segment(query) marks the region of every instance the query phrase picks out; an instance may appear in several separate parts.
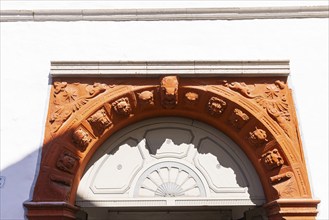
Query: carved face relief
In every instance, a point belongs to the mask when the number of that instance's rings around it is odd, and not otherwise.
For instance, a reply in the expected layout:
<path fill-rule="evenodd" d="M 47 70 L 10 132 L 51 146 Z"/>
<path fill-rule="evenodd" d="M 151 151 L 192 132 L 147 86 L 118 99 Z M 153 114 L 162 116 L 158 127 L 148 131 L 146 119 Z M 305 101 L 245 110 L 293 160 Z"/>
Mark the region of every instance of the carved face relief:
<path fill-rule="evenodd" d="M 119 115 L 128 116 L 131 114 L 132 110 L 131 106 L 129 102 L 129 99 L 126 97 L 122 97 L 124 98 L 121 98 L 112 103 L 112 105 L 114 108 L 114 109 Z"/>
<path fill-rule="evenodd" d="M 101 109 L 99 110 L 89 118 L 88 117 L 88 121 L 91 125 L 94 131 L 96 131 L 97 134 L 102 134 L 106 128 L 108 128 L 112 123 L 108 117 L 104 109 Z"/>
<path fill-rule="evenodd" d="M 199 95 L 197 93 L 191 92 L 189 92 L 185 94 L 186 101 L 191 104 L 196 103 L 199 97 Z"/>
<path fill-rule="evenodd" d="M 262 157 L 264 160 L 265 165 L 270 169 L 273 169 L 280 166 L 284 164 L 284 161 L 277 149 L 273 149 L 272 151 L 269 151 L 262 155 Z"/>
<path fill-rule="evenodd" d="M 78 157 L 74 156 L 72 153 L 68 152 L 63 152 L 57 162 L 57 164 L 56 164 L 59 169 L 62 170 L 66 172 L 73 173 L 74 171 L 74 169 L 77 163 Z"/>
<path fill-rule="evenodd" d="M 165 76 L 167 77 L 163 77 L 161 81 L 161 88 L 160 93 L 162 106 L 167 109 L 169 109 L 173 108 L 177 105 L 178 101 L 178 80 L 176 76 Z"/>
<path fill-rule="evenodd" d="M 225 109 L 227 104 L 226 103 L 226 102 L 221 99 L 220 99 L 216 97 L 212 97 L 212 99 L 211 97 L 208 103 L 208 110 L 210 114 L 214 116 L 218 116 L 222 114 Z"/>
<path fill-rule="evenodd" d="M 261 129 L 256 128 L 256 130 L 252 132 L 249 132 L 249 142 L 252 144 L 256 145 L 261 144 L 268 141 L 267 139 L 267 135 L 265 131 Z"/>
<path fill-rule="evenodd" d="M 232 114 L 229 119 L 230 122 L 232 126 L 238 129 L 241 129 L 246 123 L 249 119 L 248 115 L 247 115 L 244 113 L 239 109 L 234 109 L 233 113 Z"/>
<path fill-rule="evenodd" d="M 144 91 L 140 93 L 138 93 L 138 97 L 141 103 L 144 104 L 150 105 L 154 105 L 153 91 Z"/>
<path fill-rule="evenodd" d="M 73 141 L 76 145 L 81 151 L 85 151 L 85 150 L 88 146 L 92 139 L 90 138 L 88 133 L 82 129 L 80 128 L 74 132 L 72 137 Z"/>

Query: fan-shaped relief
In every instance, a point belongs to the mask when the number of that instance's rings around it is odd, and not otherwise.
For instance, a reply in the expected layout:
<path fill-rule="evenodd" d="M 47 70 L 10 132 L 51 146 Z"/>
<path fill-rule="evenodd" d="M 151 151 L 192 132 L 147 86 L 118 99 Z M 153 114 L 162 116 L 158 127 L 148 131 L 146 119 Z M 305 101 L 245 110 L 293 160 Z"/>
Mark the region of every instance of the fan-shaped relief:
<path fill-rule="evenodd" d="M 150 167 L 141 175 L 137 181 L 135 190 L 134 191 L 134 197 L 206 197 L 206 192 L 205 187 L 201 179 L 197 173 L 193 170 L 184 164 L 172 161 L 164 161 L 156 164 Z"/>

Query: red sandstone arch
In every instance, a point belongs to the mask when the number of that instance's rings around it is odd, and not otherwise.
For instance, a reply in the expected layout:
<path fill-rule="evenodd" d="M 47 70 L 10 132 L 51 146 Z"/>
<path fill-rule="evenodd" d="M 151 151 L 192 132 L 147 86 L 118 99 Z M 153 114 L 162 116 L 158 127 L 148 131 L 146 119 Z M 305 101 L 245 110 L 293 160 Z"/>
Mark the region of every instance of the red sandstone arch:
<path fill-rule="evenodd" d="M 39 174 L 34 190 L 33 201 L 24 203 L 28 210 L 27 215 L 29 219 L 61 219 L 74 219 L 74 214 L 78 208 L 74 206 L 77 188 L 87 163 L 101 144 L 115 132 L 128 125 L 149 118 L 165 116 L 174 116 L 185 117 L 201 121 L 216 128 L 224 133 L 237 143 L 246 154 L 254 166 L 260 178 L 268 203 L 264 205 L 268 213 L 269 219 L 315 219 L 318 200 L 313 200 L 310 189 L 291 93 L 286 83 L 286 77 L 268 77 L 264 78 L 256 77 L 243 78 L 239 77 L 188 77 L 166 76 L 164 77 L 126 78 L 81 78 L 78 82 L 76 78 L 55 78 L 52 88 L 42 156 Z"/>

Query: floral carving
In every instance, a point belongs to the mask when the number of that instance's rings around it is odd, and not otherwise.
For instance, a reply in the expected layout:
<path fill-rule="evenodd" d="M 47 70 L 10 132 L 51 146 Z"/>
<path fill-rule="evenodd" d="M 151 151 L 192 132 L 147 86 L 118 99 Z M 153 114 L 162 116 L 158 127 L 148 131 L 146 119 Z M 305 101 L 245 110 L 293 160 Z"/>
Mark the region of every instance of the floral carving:
<path fill-rule="evenodd" d="M 107 115 L 104 109 L 100 109 L 94 114 L 90 117 L 89 116 L 88 121 L 91 125 L 94 132 L 97 136 L 102 134 L 106 128 L 108 128 L 112 123 L 108 116 Z"/>
<path fill-rule="evenodd" d="M 293 173 L 289 171 L 290 172 L 288 172 L 281 174 L 271 177 L 270 178 L 270 179 L 272 183 L 272 184 L 276 184 L 287 180 L 291 178 L 293 175 Z"/>
<path fill-rule="evenodd" d="M 235 108 L 229 119 L 230 122 L 232 126 L 238 129 L 240 129 L 246 124 L 249 119 L 249 116 L 241 111 L 242 110 Z"/>
<path fill-rule="evenodd" d="M 272 149 L 274 150 L 269 151 L 262 155 L 262 157 L 267 168 L 269 169 L 273 169 L 280 166 L 284 164 L 284 161 L 279 152 L 277 149 Z"/>
<path fill-rule="evenodd" d="M 197 93 L 193 92 L 187 92 L 185 95 L 186 101 L 191 104 L 192 104 L 196 103 L 199 97 L 199 95 Z"/>
<path fill-rule="evenodd" d="M 57 168 L 61 170 L 69 173 L 73 173 L 75 169 L 76 165 L 77 167 L 77 162 L 79 159 L 78 157 L 67 151 L 64 151 L 60 156 L 56 164 Z"/>
<path fill-rule="evenodd" d="M 211 115 L 216 116 L 217 116 L 221 115 L 226 108 L 226 104 L 227 105 L 225 101 L 216 97 L 213 97 L 209 99 L 208 104 L 208 110 Z"/>
<path fill-rule="evenodd" d="M 249 132 L 249 142 L 254 145 L 259 145 L 263 143 L 268 141 L 267 139 L 267 135 L 265 130 L 259 129 L 256 127 L 255 131 Z"/>
<path fill-rule="evenodd" d="M 88 146 L 91 141 L 92 140 L 87 132 L 80 128 L 73 133 L 73 134 L 72 138 L 73 142 L 81 151 L 85 151 L 85 150 Z"/>
<path fill-rule="evenodd" d="M 65 82 L 54 82 L 54 102 L 55 106 L 50 116 L 49 121 L 51 125 L 51 131 L 56 132 L 62 125 L 73 113 L 77 111 L 91 99 L 95 97 L 99 94 L 105 91 L 108 85 L 98 83 L 94 83 L 94 85 L 89 87 L 87 86 L 84 92 L 78 89 L 79 84 L 73 84 L 69 85 Z"/>
<path fill-rule="evenodd" d="M 144 91 L 140 93 L 137 93 L 139 99 L 142 105 L 154 105 L 154 98 L 153 91 Z"/>
<path fill-rule="evenodd" d="M 121 98 L 112 103 L 112 105 L 116 113 L 123 116 L 129 116 L 131 114 L 132 110 L 128 97 L 125 97 Z"/>
<path fill-rule="evenodd" d="M 167 76 L 162 78 L 160 87 L 160 91 L 161 103 L 163 107 L 167 109 L 171 109 L 175 107 L 177 105 L 178 101 L 178 80 L 176 76 Z"/>
<path fill-rule="evenodd" d="M 256 86 L 249 86 L 242 82 L 238 82 L 226 83 L 225 85 L 229 88 L 240 93 L 241 94 L 246 97 L 255 100 L 260 106 L 264 108 L 269 115 L 274 119 L 290 138 L 291 136 L 291 127 L 289 123 L 290 119 L 289 106 L 287 102 L 286 95 L 286 86 L 284 82 L 278 80 L 271 84 L 267 84 L 264 89 L 256 90 Z M 264 94 L 257 92 L 258 91 L 264 91 Z"/>

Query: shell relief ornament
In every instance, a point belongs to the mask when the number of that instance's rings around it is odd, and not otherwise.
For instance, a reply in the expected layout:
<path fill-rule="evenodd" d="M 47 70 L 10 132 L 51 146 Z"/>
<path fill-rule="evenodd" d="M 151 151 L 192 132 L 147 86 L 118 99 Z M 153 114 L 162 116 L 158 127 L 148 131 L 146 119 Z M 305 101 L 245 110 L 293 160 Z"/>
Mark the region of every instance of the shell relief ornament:
<path fill-rule="evenodd" d="M 183 164 L 176 162 L 171 161 L 167 161 L 156 164 L 149 168 L 139 177 L 134 193 L 134 197 L 201 197 L 206 196 L 205 188 L 199 176 L 190 168 Z"/>

